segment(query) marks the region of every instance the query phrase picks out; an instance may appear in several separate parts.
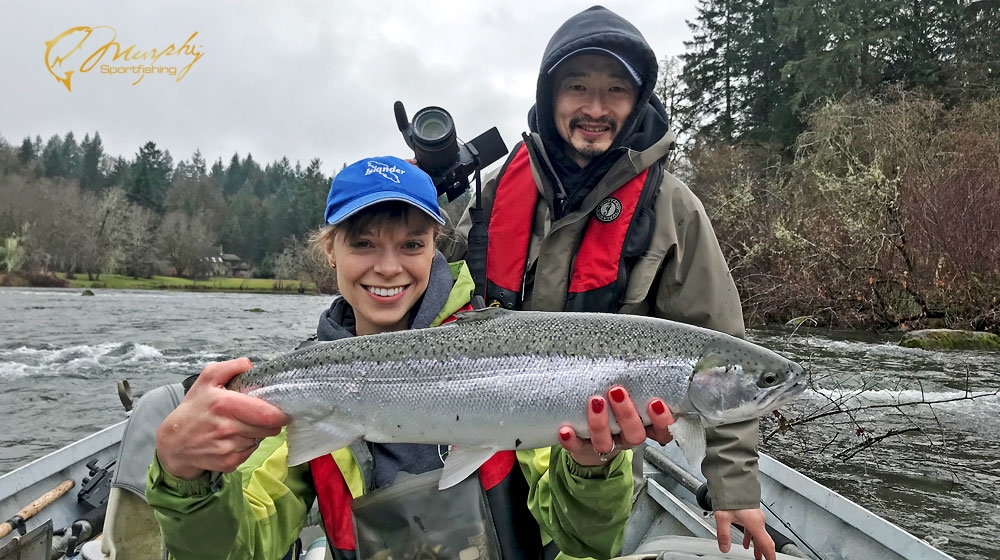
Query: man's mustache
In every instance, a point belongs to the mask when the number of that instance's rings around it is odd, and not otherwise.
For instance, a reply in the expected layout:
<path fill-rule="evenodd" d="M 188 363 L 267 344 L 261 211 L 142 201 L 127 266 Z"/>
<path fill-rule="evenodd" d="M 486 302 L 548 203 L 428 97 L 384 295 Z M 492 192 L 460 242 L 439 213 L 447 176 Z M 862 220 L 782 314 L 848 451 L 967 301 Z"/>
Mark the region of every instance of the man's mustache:
<path fill-rule="evenodd" d="M 598 126 L 602 125 L 607 126 L 613 132 L 618 129 L 617 120 L 611 117 L 601 117 L 597 119 L 593 119 L 588 117 L 579 116 L 577 117 L 573 117 L 569 123 L 571 129 L 581 125 Z"/>

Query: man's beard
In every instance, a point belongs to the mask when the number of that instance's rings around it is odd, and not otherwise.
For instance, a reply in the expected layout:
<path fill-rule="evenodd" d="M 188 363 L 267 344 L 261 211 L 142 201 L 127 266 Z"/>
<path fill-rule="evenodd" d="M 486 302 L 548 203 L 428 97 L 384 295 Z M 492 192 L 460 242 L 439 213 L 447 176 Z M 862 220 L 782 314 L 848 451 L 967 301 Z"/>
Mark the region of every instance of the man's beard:
<path fill-rule="evenodd" d="M 619 130 L 617 121 L 611 117 L 602 117 L 598 119 L 591 119 L 583 116 L 579 116 L 571 119 L 569 123 L 570 130 L 574 130 L 580 125 L 586 125 L 607 126 L 613 142 L 616 137 Z M 605 153 L 610 146 L 604 146 L 593 142 L 583 141 L 581 144 L 573 143 L 573 147 L 577 152 L 586 157 L 591 158 L 597 157 Z"/>

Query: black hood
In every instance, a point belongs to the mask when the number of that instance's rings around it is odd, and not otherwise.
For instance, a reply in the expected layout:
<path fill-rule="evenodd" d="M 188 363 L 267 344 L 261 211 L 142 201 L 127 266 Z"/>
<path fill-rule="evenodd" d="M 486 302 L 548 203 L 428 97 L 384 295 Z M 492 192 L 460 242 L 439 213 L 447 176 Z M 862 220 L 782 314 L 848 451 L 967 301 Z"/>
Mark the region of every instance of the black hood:
<path fill-rule="evenodd" d="M 555 127 L 553 117 L 553 99 L 552 68 L 566 56 L 580 49 L 597 48 L 609 51 L 628 62 L 639 75 L 642 81 L 634 110 L 624 123 L 610 151 L 622 146 L 642 151 L 660 139 L 667 129 L 666 113 L 661 103 L 653 95 L 658 75 L 658 63 L 653 51 L 637 28 L 613 12 L 601 6 L 594 6 L 568 19 L 555 33 L 545 49 L 538 77 L 536 92 L 536 103 L 528 115 L 529 129 L 540 134 L 550 153 L 562 153 L 563 142 Z"/>

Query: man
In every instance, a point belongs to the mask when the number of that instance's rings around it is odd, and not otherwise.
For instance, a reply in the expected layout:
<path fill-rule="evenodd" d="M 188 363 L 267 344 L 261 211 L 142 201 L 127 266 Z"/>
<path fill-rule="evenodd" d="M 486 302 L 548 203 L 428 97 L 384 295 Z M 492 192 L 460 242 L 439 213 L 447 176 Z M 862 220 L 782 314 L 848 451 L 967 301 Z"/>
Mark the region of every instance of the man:
<path fill-rule="evenodd" d="M 556 31 L 544 53 L 537 84 L 536 104 L 528 113 L 530 134 L 525 134 L 503 167 L 482 186 L 482 208 L 489 235 L 485 294 L 487 303 L 514 309 L 609 312 L 651 315 L 706 327 L 743 337 L 744 325 L 738 293 L 703 205 L 686 186 L 664 170 L 663 163 L 673 143 L 662 104 L 652 95 L 659 69 L 654 53 L 635 26 L 605 8 L 597 6 L 573 16 Z M 746 530 L 745 547 L 754 542 L 755 556 L 775 559 L 774 543 L 765 531 L 757 469 L 757 422 L 753 421 L 709 430 L 709 446 L 702 467 L 717 516 L 719 549 L 726 553 L 730 547 L 730 523 L 740 523 Z M 468 210 L 457 227 L 458 237 L 446 251 L 452 259 L 465 256 L 471 220 Z M 629 448 L 641 442 L 621 442 L 620 447 Z"/>

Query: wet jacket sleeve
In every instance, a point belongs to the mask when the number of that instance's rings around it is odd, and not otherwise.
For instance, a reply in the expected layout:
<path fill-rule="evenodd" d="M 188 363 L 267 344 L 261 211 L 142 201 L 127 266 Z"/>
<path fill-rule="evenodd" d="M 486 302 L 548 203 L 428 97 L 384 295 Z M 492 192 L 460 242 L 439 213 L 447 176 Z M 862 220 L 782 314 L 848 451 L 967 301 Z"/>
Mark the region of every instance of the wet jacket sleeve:
<path fill-rule="evenodd" d="M 297 538 L 303 527 L 314 498 L 308 464 L 291 467 L 287 467 L 287 451 L 283 434 L 264 440 L 256 452 L 235 472 L 224 474 L 213 481 L 208 472 L 197 480 L 188 481 L 174 477 L 162 469 L 155 456 L 148 473 L 146 499 L 153 508 L 163 536 L 165 545 L 172 558 L 183 560 L 251 559 L 270 560 L 281 558 Z"/>
<path fill-rule="evenodd" d="M 577 464 L 566 451 L 559 446 L 548 448 L 518 451 L 517 456 L 523 473 L 529 484 L 528 506 L 543 532 L 543 545 L 554 540 L 563 557 L 611 558 L 620 553 L 626 526 L 631 509 L 633 486 L 631 461 L 632 451 L 623 451 L 606 466 L 584 467 Z"/>
<path fill-rule="evenodd" d="M 757 418 L 740 423 L 724 425 L 706 429 L 706 455 L 702 463 L 702 471 L 708 482 L 709 496 L 714 510 L 756 509 L 760 507 L 760 485 L 758 477 L 758 460 L 757 447 L 759 424 Z"/>
<path fill-rule="evenodd" d="M 745 334 L 741 304 L 737 290 L 713 228 L 703 206 L 686 188 L 672 190 L 667 212 L 658 212 L 658 227 L 673 227 L 673 257 L 665 261 L 655 293 L 654 311 L 656 316 L 709 328 L 742 338 Z M 746 509 L 759 507 L 760 491 L 757 461 L 758 421 L 754 420 L 706 429 L 707 443 L 706 456 L 702 464 L 702 471 L 708 481 L 709 494 L 715 509 Z"/>

